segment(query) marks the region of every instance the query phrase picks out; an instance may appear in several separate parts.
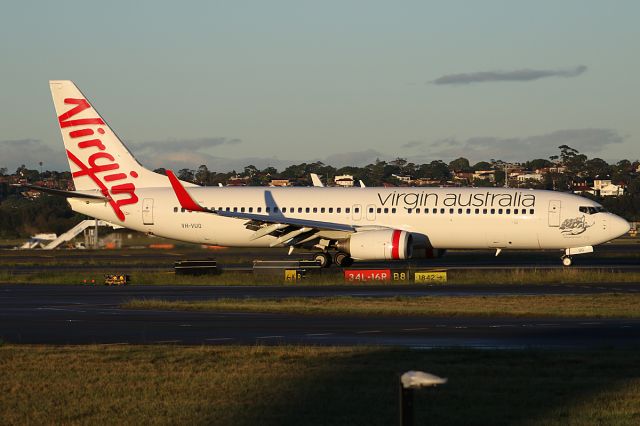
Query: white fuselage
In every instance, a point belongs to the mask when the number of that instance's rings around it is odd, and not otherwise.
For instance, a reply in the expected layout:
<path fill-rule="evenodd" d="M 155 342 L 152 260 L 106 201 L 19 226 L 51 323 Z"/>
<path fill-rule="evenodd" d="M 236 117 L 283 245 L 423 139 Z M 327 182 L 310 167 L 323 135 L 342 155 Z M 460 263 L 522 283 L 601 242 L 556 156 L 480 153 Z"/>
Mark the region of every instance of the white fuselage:
<path fill-rule="evenodd" d="M 379 226 L 406 231 L 426 239 L 429 247 L 447 249 L 563 249 L 596 245 L 620 236 L 628 230 L 628 223 L 618 216 L 601 211 L 599 204 L 575 195 L 551 191 L 501 188 L 436 188 L 426 187 L 404 188 L 331 188 L 213 187 L 189 187 L 190 196 L 201 205 L 210 209 L 289 217 L 321 222 L 345 224 L 364 229 L 368 226 Z M 126 218 L 121 222 L 108 204 L 69 199 L 75 211 L 135 230 L 173 239 L 195 243 L 245 247 L 270 247 L 276 237 L 268 236 L 251 240 L 254 231 L 245 227 L 246 219 L 222 217 L 212 213 L 183 211 L 172 188 L 136 188 L 138 202 L 122 207 Z"/>

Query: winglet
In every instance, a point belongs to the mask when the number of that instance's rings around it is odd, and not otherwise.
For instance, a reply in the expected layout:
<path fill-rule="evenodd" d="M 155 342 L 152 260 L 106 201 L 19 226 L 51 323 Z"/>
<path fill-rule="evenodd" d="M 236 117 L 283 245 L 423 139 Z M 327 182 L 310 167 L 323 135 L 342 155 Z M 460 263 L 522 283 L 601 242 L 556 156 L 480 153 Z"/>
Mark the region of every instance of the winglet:
<path fill-rule="evenodd" d="M 201 206 L 195 201 L 193 199 L 182 185 L 178 179 L 175 175 L 171 170 L 166 170 L 166 173 L 169 179 L 175 193 L 180 203 L 181 207 L 187 210 L 203 212 L 207 210 Z"/>

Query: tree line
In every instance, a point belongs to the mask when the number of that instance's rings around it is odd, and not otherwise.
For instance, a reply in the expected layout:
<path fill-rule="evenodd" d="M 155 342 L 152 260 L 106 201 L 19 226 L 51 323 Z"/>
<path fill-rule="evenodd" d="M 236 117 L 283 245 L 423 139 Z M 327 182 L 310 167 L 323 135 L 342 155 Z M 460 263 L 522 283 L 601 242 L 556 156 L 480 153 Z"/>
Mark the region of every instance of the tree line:
<path fill-rule="evenodd" d="M 422 164 L 416 164 L 400 157 L 391 161 L 378 160 L 363 167 L 349 166 L 337 168 L 320 162 L 304 163 L 289 166 L 280 171 L 273 167 L 259 169 L 252 165 L 245 166 L 243 170 L 224 173 L 210 171 L 206 165 L 201 165 L 196 169 L 183 169 L 178 172 L 179 179 L 206 186 L 226 185 L 232 178 L 242 178 L 248 185 L 264 186 L 274 179 L 289 179 L 296 185 L 311 185 L 310 174 L 315 172 L 329 182 L 337 175 L 352 175 L 355 181 L 362 180 L 367 186 L 402 185 L 396 176 L 409 176 L 413 179 L 428 179 L 434 186 L 452 184 L 454 173 L 494 170 L 495 181 L 476 179 L 468 183 L 474 186 L 503 186 L 505 182 L 505 172 L 517 167 L 528 170 L 550 169 L 541 181 L 532 180 L 519 184 L 524 187 L 564 191 L 571 191 L 574 185 L 581 183 L 591 184 L 595 179 L 611 179 L 614 183 L 624 185 L 625 190 L 622 196 L 601 198 L 586 194 L 601 203 L 610 211 L 633 221 L 640 221 L 640 177 L 638 173 L 640 162 L 624 160 L 611 164 L 600 158 L 590 158 L 565 144 L 559 147 L 559 154 L 546 159 L 535 159 L 518 164 L 508 164 L 500 160 L 483 161 L 472 164 L 464 156 L 447 163 L 437 160 Z M 59 234 L 73 226 L 85 217 L 72 212 L 63 198 L 45 195 L 31 200 L 21 195 L 22 190 L 0 182 L 0 237 L 5 238 L 27 237 L 38 232 L 54 232 Z M 13 175 L 34 183 L 47 179 L 55 182 L 70 181 L 70 172 L 40 171 L 29 169 L 23 165 Z M 7 168 L 0 168 L 0 176 L 7 176 Z M 160 173 L 164 173 L 165 169 L 155 169 Z"/>

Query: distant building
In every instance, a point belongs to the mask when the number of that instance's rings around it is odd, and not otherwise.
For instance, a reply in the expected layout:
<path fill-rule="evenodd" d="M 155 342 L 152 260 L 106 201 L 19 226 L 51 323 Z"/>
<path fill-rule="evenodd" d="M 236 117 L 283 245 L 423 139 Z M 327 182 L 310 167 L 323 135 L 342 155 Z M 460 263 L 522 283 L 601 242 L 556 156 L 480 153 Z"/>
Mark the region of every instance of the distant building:
<path fill-rule="evenodd" d="M 248 177 L 242 177 L 236 176 L 232 178 L 230 178 L 227 182 L 227 186 L 247 186 L 249 179 Z"/>
<path fill-rule="evenodd" d="M 334 182 L 336 186 L 347 187 L 353 187 L 354 185 L 354 177 L 351 175 L 339 175 L 334 177 Z"/>
<path fill-rule="evenodd" d="M 595 179 L 593 189 L 595 194 L 602 197 L 615 196 L 620 196 L 624 194 L 624 187 L 621 185 L 614 185 L 610 179 Z"/>
<path fill-rule="evenodd" d="M 521 174 L 517 176 L 516 177 L 516 178 L 518 182 L 525 182 L 529 180 L 543 181 L 544 180 L 544 176 L 542 174 L 538 173 L 527 173 L 525 174 Z"/>
<path fill-rule="evenodd" d="M 478 179 L 487 180 L 490 182 L 495 182 L 495 171 L 493 170 L 478 170 L 480 171 L 475 171 L 473 174 L 473 179 Z"/>
<path fill-rule="evenodd" d="M 392 177 L 398 179 L 399 181 L 408 185 L 411 184 L 412 180 L 410 176 L 406 176 L 400 175 L 392 174 Z"/>
<path fill-rule="evenodd" d="M 287 179 L 272 179 L 270 182 L 270 186 L 277 187 L 285 187 L 292 186 L 292 183 Z"/>

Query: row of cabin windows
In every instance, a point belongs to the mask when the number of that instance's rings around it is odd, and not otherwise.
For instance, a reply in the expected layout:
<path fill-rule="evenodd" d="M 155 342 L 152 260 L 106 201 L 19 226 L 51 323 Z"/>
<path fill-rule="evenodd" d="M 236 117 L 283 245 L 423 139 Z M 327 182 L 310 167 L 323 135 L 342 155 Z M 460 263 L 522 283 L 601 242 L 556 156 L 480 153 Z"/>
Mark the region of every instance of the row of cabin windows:
<path fill-rule="evenodd" d="M 526 215 L 528 209 L 494 208 L 489 209 L 485 208 L 466 209 L 460 208 L 456 209 L 452 208 L 447 209 L 443 208 L 424 208 L 406 209 L 407 214 L 446 214 L 448 209 L 448 214 L 480 214 L 519 214 Z M 342 208 L 309 207 L 303 208 L 298 206 L 297 213 L 342 213 Z M 214 210 L 245 213 L 243 212 L 254 213 L 254 207 L 220 207 Z M 265 213 L 277 213 L 281 211 L 283 213 L 295 213 L 297 208 L 275 207 L 264 207 Z M 367 212 L 382 214 L 396 214 L 397 208 L 377 208 L 369 207 Z M 262 207 L 255 208 L 255 213 L 262 213 Z M 347 207 L 343 211 L 348 214 L 351 213 L 351 208 Z M 354 213 L 360 213 L 360 207 L 353 208 Z M 534 215 L 534 209 L 529 209 L 528 214 Z M 187 211 L 185 208 L 180 208 L 181 213 Z M 174 212 L 178 212 L 179 208 L 174 206 Z"/>
<path fill-rule="evenodd" d="M 527 213 L 527 209 L 496 208 L 490 208 L 492 209 L 484 208 L 483 209 L 477 208 L 473 209 L 469 208 L 464 209 L 462 208 L 454 209 L 456 208 L 449 208 L 448 211 L 449 214 L 471 214 L 512 214 L 519 215 L 517 214 L 526 215 Z M 447 209 L 443 208 L 438 209 L 436 208 L 431 209 L 427 208 L 423 209 L 417 208 L 415 209 L 408 209 L 407 213 L 412 214 L 410 213 L 420 214 L 421 212 L 424 214 L 436 214 L 438 213 L 443 214 L 447 213 Z M 534 215 L 535 211 L 534 209 L 529 209 L 527 214 Z M 371 207 L 368 212 L 373 213 L 373 209 Z M 378 208 L 378 213 L 380 212 L 380 208 Z"/>
<path fill-rule="evenodd" d="M 313 208 L 305 207 L 307 208 L 297 207 L 297 213 L 319 213 L 342 213 L 343 209 L 338 207 L 334 209 L 333 207 L 326 208 L 324 207 L 319 208 L 314 206 Z M 219 207 L 212 210 L 231 212 L 243 212 L 254 213 L 254 207 Z M 266 214 L 271 212 L 276 213 L 280 212 L 285 213 L 296 213 L 296 208 L 276 207 L 265 207 L 264 210 Z M 258 206 L 255 210 L 256 213 L 262 213 L 263 208 Z M 351 213 L 351 208 L 347 206 L 344 210 L 345 213 Z M 354 213 L 360 213 L 360 208 L 356 207 L 353 209 Z M 179 211 L 179 207 L 174 207 L 174 213 Z M 181 208 L 180 211 L 183 212 L 188 211 L 184 208 Z M 392 213 L 396 213 L 396 209 L 392 208 Z"/>

